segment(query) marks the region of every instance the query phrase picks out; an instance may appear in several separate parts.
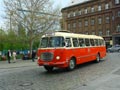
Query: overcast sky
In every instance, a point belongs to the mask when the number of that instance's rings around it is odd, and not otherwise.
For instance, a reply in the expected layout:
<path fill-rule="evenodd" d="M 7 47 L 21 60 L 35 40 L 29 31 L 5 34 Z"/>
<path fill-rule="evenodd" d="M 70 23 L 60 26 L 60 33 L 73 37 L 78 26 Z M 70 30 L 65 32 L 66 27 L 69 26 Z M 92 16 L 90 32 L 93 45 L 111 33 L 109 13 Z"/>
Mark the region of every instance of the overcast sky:
<path fill-rule="evenodd" d="M 3 24 L 4 20 L 2 17 L 4 16 L 3 12 L 4 14 L 4 9 L 3 0 L 0 0 L 0 28 Z"/>
<path fill-rule="evenodd" d="M 55 6 L 60 6 L 58 7 L 62 8 L 75 4 L 86 1 L 88 0 L 52 0 L 55 4 Z M 4 21 L 3 16 L 4 18 L 4 7 L 3 0 L 0 0 L 0 27 L 4 25 Z M 70 3 L 73 2 L 72 4 Z"/>

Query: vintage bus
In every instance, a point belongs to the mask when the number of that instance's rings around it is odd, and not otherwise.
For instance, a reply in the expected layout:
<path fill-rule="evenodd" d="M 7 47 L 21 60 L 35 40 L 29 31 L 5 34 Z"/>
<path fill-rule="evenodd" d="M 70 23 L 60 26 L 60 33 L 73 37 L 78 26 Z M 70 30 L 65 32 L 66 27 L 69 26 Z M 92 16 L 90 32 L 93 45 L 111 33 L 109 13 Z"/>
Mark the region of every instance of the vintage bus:
<path fill-rule="evenodd" d="M 38 47 L 37 57 L 38 55 L 38 60 L 37 62 L 39 66 L 44 66 L 44 68 L 48 71 L 52 71 L 54 67 L 61 68 L 67 68 L 68 70 L 72 70 L 74 69 L 76 65 L 81 64 L 87 62 L 93 61 L 100 62 L 100 59 L 105 57 L 106 55 L 106 48 L 104 39 L 102 37 L 94 35 L 90 35 L 78 34 L 66 32 L 55 32 L 50 34 L 47 34 L 43 35 L 40 42 L 41 42 L 39 49 Z"/>

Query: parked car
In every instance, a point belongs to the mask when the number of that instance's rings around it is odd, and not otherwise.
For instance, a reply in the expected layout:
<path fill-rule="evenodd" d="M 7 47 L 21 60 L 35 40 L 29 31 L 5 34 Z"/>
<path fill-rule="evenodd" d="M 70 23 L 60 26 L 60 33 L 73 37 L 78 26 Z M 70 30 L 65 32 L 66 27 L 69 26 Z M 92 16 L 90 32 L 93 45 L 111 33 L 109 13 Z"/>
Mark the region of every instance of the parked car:
<path fill-rule="evenodd" d="M 107 49 L 107 52 L 120 52 L 120 45 L 114 45 L 116 46 L 112 46 L 112 47 Z"/>
<path fill-rule="evenodd" d="M 29 60 L 30 58 L 30 54 L 23 54 L 23 55 L 22 59 L 25 60 Z"/>

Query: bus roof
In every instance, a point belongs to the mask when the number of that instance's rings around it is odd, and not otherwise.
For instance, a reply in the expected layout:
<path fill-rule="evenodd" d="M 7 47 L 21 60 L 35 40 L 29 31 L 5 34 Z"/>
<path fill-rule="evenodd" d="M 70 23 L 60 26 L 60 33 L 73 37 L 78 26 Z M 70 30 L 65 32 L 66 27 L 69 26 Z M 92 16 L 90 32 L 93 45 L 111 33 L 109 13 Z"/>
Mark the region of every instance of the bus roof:
<path fill-rule="evenodd" d="M 83 38 L 96 39 L 104 39 L 100 36 L 92 35 L 78 34 L 66 32 L 60 32 L 59 31 L 52 33 L 48 33 L 42 36 L 43 37 L 47 37 L 60 36 L 66 37 L 79 38 Z"/>

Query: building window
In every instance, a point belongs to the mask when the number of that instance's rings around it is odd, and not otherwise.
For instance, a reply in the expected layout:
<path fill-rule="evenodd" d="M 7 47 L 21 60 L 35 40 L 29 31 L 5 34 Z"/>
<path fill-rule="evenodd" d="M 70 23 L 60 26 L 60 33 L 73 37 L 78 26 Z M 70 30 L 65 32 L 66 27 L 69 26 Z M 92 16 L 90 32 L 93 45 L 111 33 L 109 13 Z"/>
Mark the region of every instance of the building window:
<path fill-rule="evenodd" d="M 102 24 L 102 18 L 98 18 L 98 24 Z"/>
<path fill-rule="evenodd" d="M 118 17 L 120 17 L 120 11 L 118 11 Z"/>
<path fill-rule="evenodd" d="M 92 35 L 95 35 L 95 32 L 93 30 Z"/>
<path fill-rule="evenodd" d="M 86 19 L 85 24 L 85 26 L 88 26 L 88 21 Z"/>
<path fill-rule="evenodd" d="M 109 4 L 107 4 L 109 3 L 105 4 L 105 8 L 106 10 L 109 9 Z"/>
<path fill-rule="evenodd" d="M 83 14 L 82 13 L 81 9 L 79 12 L 79 15 Z"/>
<path fill-rule="evenodd" d="M 68 24 L 68 29 L 70 29 L 70 24 Z"/>
<path fill-rule="evenodd" d="M 79 27 L 82 27 L 82 23 L 83 22 L 79 21 Z"/>
<path fill-rule="evenodd" d="M 86 10 L 85 8 L 85 14 L 89 13 L 88 12 L 87 8 Z"/>
<path fill-rule="evenodd" d="M 101 11 L 102 9 L 101 5 L 98 6 L 98 11 Z"/>
<path fill-rule="evenodd" d="M 95 20 L 93 18 L 91 21 L 91 25 L 94 25 L 95 24 Z"/>
<path fill-rule="evenodd" d="M 120 32 L 120 25 L 118 25 L 117 28 L 117 32 Z"/>
<path fill-rule="evenodd" d="M 106 19 L 106 23 L 110 23 L 110 17 L 107 16 Z"/>
<path fill-rule="evenodd" d="M 98 35 L 101 36 L 102 36 L 102 31 L 100 29 Z"/>
<path fill-rule="evenodd" d="M 76 28 L 76 23 L 73 23 L 73 28 Z"/>
<path fill-rule="evenodd" d="M 76 11 L 75 14 L 75 16 L 78 16 L 78 11 Z"/>
<path fill-rule="evenodd" d="M 110 30 L 107 30 L 106 33 L 107 36 L 111 35 L 110 34 Z"/>
<path fill-rule="evenodd" d="M 70 17 L 73 17 L 73 12 L 71 12 L 70 15 Z"/>
<path fill-rule="evenodd" d="M 87 32 L 84 34 L 89 35 L 89 33 Z"/>
<path fill-rule="evenodd" d="M 69 19 L 71 14 L 69 13 L 68 13 L 68 17 Z"/>
<path fill-rule="evenodd" d="M 76 14 L 77 13 L 73 12 L 73 16 L 76 16 Z"/>
<path fill-rule="evenodd" d="M 119 4 L 120 2 L 120 0 L 115 0 L 115 4 Z"/>
<path fill-rule="evenodd" d="M 95 10 L 93 6 L 91 9 L 91 12 L 94 12 Z"/>
<path fill-rule="evenodd" d="M 73 12 L 69 12 L 67 16 L 69 18 L 73 16 Z"/>

